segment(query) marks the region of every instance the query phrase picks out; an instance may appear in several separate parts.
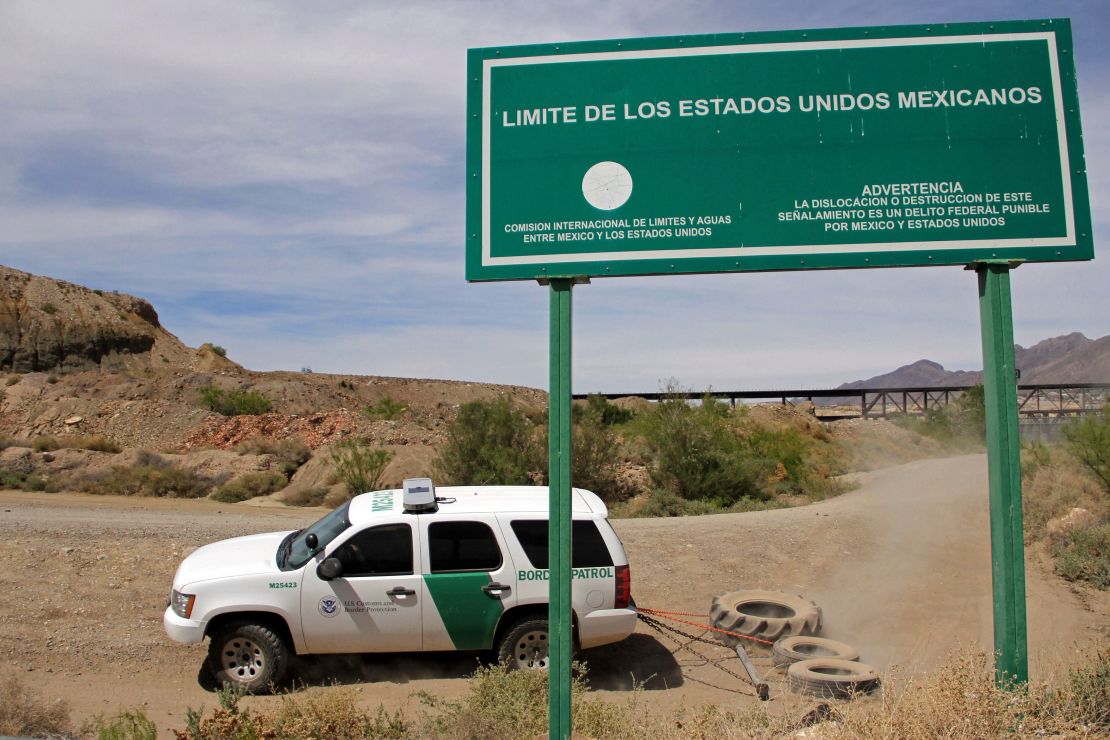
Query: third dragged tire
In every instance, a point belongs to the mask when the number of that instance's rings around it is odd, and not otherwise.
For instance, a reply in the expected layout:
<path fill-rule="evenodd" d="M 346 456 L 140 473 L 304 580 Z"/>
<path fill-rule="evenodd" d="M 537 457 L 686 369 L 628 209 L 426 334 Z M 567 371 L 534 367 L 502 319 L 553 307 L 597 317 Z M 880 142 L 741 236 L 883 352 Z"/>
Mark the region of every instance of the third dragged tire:
<path fill-rule="evenodd" d="M 823 698 L 848 699 L 858 695 L 872 692 L 879 686 L 880 678 L 876 669 L 871 666 L 853 661 L 828 658 L 814 658 L 793 663 L 787 668 L 788 687 L 796 693 Z"/>
<path fill-rule="evenodd" d="M 775 591 L 753 590 L 740 590 L 719 595 L 713 599 L 709 617 L 712 626 L 742 635 L 772 642 L 786 636 L 815 634 L 821 627 L 821 609 L 813 602 L 800 596 Z M 734 647 L 742 642 L 749 645 L 749 640 L 730 635 L 717 633 L 717 637 L 730 646 Z"/>
<path fill-rule="evenodd" d="M 796 635 L 782 638 L 776 641 L 772 649 L 772 656 L 774 665 L 779 668 L 786 667 L 793 663 L 804 660 L 818 658 L 831 658 L 852 661 L 858 661 L 860 656 L 857 650 L 851 646 L 841 642 L 825 638 L 803 635 Z"/>

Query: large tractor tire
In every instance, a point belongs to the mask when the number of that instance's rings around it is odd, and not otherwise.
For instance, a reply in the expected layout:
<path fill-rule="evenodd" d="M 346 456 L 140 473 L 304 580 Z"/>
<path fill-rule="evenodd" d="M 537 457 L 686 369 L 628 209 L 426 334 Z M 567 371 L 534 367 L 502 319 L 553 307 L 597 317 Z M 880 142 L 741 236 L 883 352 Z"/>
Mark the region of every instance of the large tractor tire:
<path fill-rule="evenodd" d="M 782 637 L 815 634 L 821 628 L 821 610 L 815 603 L 802 597 L 775 591 L 751 590 L 741 590 L 723 594 L 713 599 L 709 617 L 711 626 L 763 641 L 773 642 Z M 749 647 L 758 643 L 733 635 L 717 633 L 717 637 L 731 647 L 742 643 Z"/>

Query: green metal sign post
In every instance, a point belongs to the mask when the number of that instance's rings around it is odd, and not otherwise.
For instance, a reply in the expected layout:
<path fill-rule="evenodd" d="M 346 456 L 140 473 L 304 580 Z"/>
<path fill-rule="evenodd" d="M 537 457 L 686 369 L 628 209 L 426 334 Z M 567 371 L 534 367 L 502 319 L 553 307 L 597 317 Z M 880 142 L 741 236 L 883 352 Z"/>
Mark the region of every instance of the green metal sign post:
<path fill-rule="evenodd" d="M 985 262 L 970 266 L 977 272 L 984 365 L 983 377 L 987 438 L 994 617 L 994 644 L 996 657 L 996 678 L 1001 685 L 1026 682 L 1028 678 L 1026 611 L 1020 448 L 1010 278 L 1009 272 L 1016 264 Z"/>
<path fill-rule="evenodd" d="M 550 281 L 550 378 L 549 401 L 549 613 L 549 738 L 560 740 L 571 737 L 571 672 L 573 633 L 571 594 L 572 574 L 572 503 L 571 499 L 572 427 L 571 341 L 572 337 L 572 279 L 555 279 Z"/>

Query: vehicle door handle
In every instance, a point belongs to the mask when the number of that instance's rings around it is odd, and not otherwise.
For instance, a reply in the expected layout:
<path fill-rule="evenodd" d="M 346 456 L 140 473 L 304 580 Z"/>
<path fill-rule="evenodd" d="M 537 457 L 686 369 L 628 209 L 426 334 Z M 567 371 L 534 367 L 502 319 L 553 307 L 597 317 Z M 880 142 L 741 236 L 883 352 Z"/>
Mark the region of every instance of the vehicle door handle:
<path fill-rule="evenodd" d="M 505 595 L 507 595 L 512 591 L 510 586 L 494 582 L 483 587 L 482 590 L 488 595 L 495 598 L 500 598 Z"/>
<path fill-rule="evenodd" d="M 412 596 L 416 594 L 415 590 L 410 589 L 400 586 L 398 586 L 386 592 L 390 596 L 399 596 L 397 597 Z"/>

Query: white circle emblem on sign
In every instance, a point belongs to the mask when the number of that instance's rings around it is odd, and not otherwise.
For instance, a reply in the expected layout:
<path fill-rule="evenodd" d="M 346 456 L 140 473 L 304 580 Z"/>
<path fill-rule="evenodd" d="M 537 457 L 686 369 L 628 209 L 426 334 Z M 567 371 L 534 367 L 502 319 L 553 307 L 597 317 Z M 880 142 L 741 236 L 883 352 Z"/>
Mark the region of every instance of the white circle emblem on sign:
<path fill-rule="evenodd" d="M 589 168 L 582 179 L 582 192 L 588 203 L 596 208 L 603 210 L 613 210 L 623 205 L 631 195 L 633 184 L 631 175 L 623 165 L 612 161 L 601 161 Z"/>

